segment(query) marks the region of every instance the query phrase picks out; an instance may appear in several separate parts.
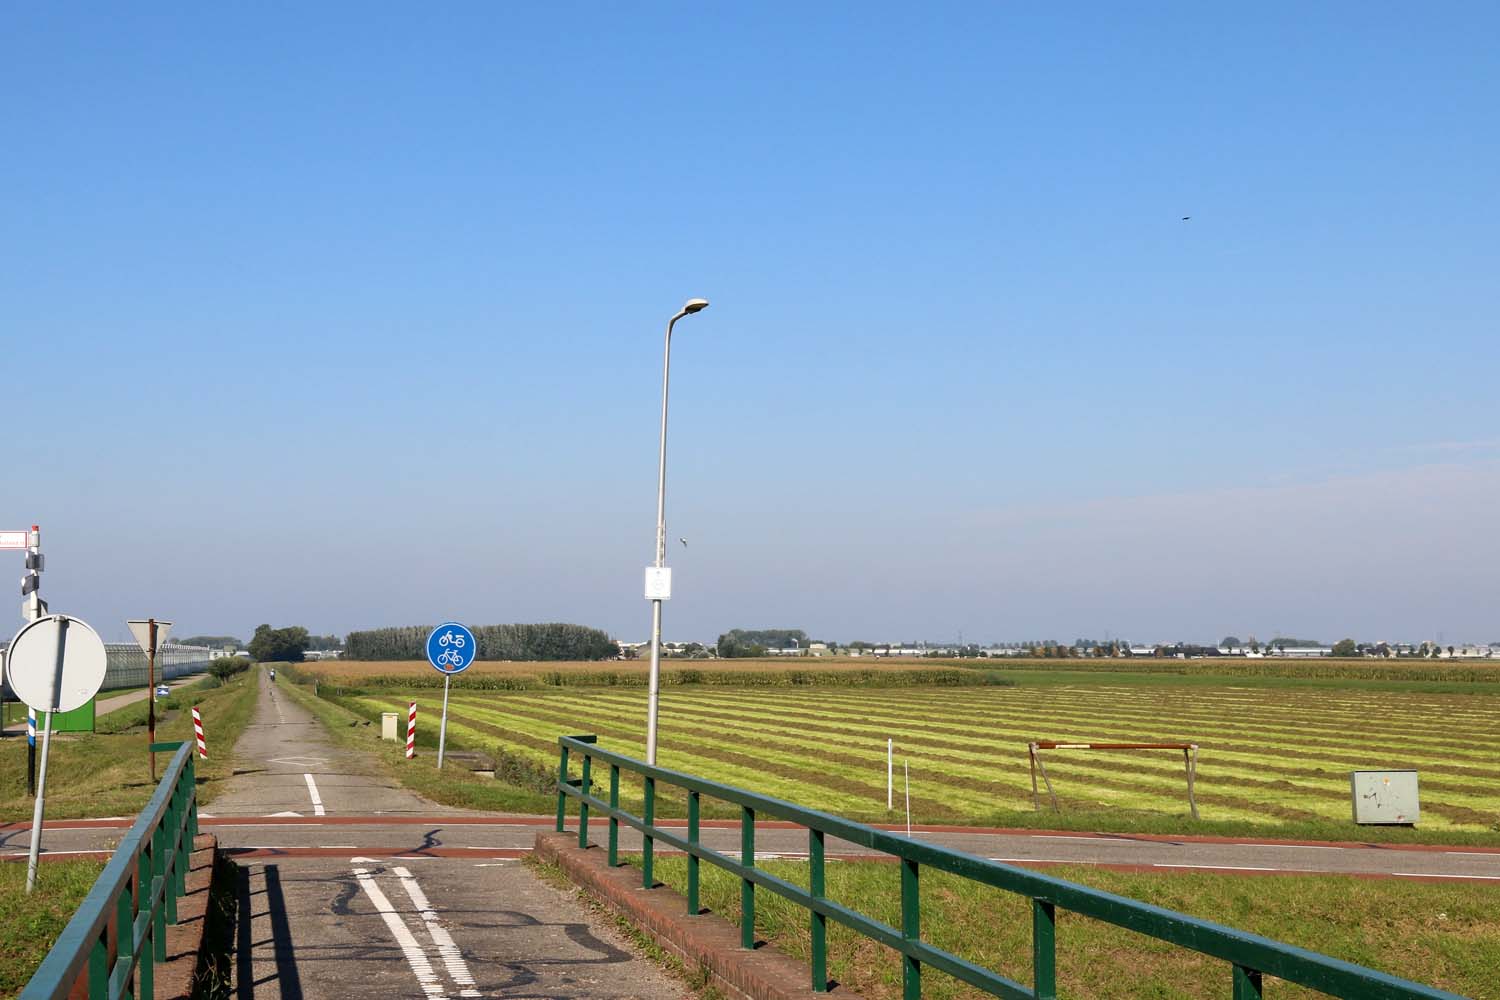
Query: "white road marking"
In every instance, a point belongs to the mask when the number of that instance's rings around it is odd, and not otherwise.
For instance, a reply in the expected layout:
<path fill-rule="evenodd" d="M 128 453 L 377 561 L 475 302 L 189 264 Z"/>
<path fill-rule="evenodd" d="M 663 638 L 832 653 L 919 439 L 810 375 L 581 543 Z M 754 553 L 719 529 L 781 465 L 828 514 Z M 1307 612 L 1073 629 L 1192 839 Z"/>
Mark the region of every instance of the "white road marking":
<path fill-rule="evenodd" d="M 991 857 L 987 859 L 994 862 L 1015 864 L 1036 863 L 1088 864 L 1088 862 L 1080 862 L 1076 859 L 1052 859 L 1028 857 L 1024 858 L 1015 858 Z"/>
<path fill-rule="evenodd" d="M 1427 873 L 1396 872 L 1392 874 L 1398 877 L 1437 878 L 1458 879 L 1489 880 L 1500 881 L 1500 876 Z"/>
<path fill-rule="evenodd" d="M 423 921 L 451 978 L 460 988 L 459 995 L 463 997 L 477 997 L 481 995 L 461 953 L 449 932 L 442 924 L 417 881 L 405 867 L 394 867 L 394 871 Z"/>
<path fill-rule="evenodd" d="M 1340 846 L 1326 845 L 1242 845 L 1248 846 L 1271 847 L 1277 849 L 1318 850 L 1325 850 L 1338 851 L 1346 849 Z"/>
<path fill-rule="evenodd" d="M 424 950 L 366 869 L 356 868 L 353 873 L 384 921 L 405 956 L 425 995 L 434 1000 L 444 1000 L 446 992 Z"/>
<path fill-rule="evenodd" d="M 325 812 L 320 795 L 311 773 L 305 773 L 304 776 L 313 806 L 315 816 L 324 816 Z"/>
<path fill-rule="evenodd" d="M 1474 852 L 1446 851 L 1445 854 L 1456 856 L 1485 857 L 1500 858 L 1500 853 L 1490 852 Z"/>
<path fill-rule="evenodd" d="M 1097 841 L 1107 841 L 1138 844 L 1152 842 L 1142 841 L 1120 840 L 1116 838 L 1103 837 L 1087 835 L 1028 835 L 1033 839 L 1051 839 L 1074 840 Z"/>
<path fill-rule="evenodd" d="M 356 849 L 358 845 L 351 845 L 340 844 L 336 845 L 321 845 L 321 849 Z"/>
<path fill-rule="evenodd" d="M 1151 867 L 1162 868 L 1211 870 L 1244 871 L 1283 872 L 1299 872 L 1308 870 L 1271 867 L 1220 865 L 1154 863 Z"/>

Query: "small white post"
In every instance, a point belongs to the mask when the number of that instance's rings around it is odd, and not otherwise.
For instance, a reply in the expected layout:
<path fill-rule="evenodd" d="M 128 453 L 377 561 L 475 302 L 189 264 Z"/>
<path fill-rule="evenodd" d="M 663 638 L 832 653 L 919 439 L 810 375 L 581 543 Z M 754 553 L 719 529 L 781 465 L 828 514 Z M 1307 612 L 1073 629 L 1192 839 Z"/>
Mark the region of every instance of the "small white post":
<path fill-rule="evenodd" d="M 909 777 L 909 761 L 904 758 L 903 762 L 905 773 L 905 794 L 906 816 L 907 834 L 909 840 L 911 836 L 910 784 Z"/>
<path fill-rule="evenodd" d="M 894 798 L 895 788 L 894 774 L 895 770 L 895 739 L 886 739 L 885 744 L 885 810 L 887 814 L 896 807 Z"/>

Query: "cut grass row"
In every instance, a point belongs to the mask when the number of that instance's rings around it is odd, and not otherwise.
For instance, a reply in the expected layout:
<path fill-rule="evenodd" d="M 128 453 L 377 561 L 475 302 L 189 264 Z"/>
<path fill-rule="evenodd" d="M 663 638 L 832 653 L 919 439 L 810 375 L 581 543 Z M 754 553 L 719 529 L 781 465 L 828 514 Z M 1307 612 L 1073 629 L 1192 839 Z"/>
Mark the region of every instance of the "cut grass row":
<path fill-rule="evenodd" d="M 1050 867 L 1047 874 L 1248 931 L 1474 998 L 1499 998 L 1494 971 L 1500 968 L 1500 923 L 1494 919 L 1494 890 L 1481 885 L 1350 879 L 1336 876 L 1264 876 L 1251 878 L 1200 873 L 1163 875 L 1117 873 L 1084 866 Z M 1100 998 L 1203 998 L 1227 996 L 1230 971 L 1225 963 L 1096 921 L 1059 911 L 1056 941 L 1059 996 Z M 921 924 L 925 941 L 1022 983 L 1030 982 L 1031 920 L 1028 900 L 943 873 L 924 871 L 921 877 Z M 901 996 L 901 964 L 896 953 L 830 921 L 829 974 L 842 985 L 874 1000 Z M 844 862 L 826 866 L 827 897 L 891 926 L 900 927 L 899 867 L 887 862 Z M 809 961 L 810 935 L 807 911 L 767 891 L 756 892 L 757 935 L 803 962 Z M 706 907 L 736 924 L 740 921 L 740 881 L 707 864 L 701 866 L 701 900 Z M 985 995 L 929 968 L 924 975 L 923 997 L 964 1000 Z M 655 875 L 662 882 L 684 892 L 687 863 L 679 856 L 657 857 Z M 804 861 L 762 861 L 757 866 L 805 888 L 808 868 Z M 1323 996 L 1297 987 L 1267 983 L 1267 994 L 1285 998 Z"/>
<path fill-rule="evenodd" d="M 95 734 L 59 734 L 53 738 L 46 793 L 48 819 L 134 815 L 146 804 L 156 787 L 150 778 L 143 701 L 99 717 Z M 210 759 L 196 762 L 199 802 L 209 802 L 233 771 L 232 747 L 250 718 L 257 697 L 253 671 L 211 690 L 195 684 L 175 691 L 172 699 L 182 707 L 158 714 L 156 735 L 159 742 L 193 740 L 190 705 L 200 705 L 210 749 Z M 31 818 L 34 800 L 27 794 L 27 750 L 24 736 L 0 740 L 0 822 Z M 158 780 L 170 756 L 157 753 Z"/>
<path fill-rule="evenodd" d="M 1200 743 L 1199 800 L 1206 818 L 1233 824 L 1328 823 L 1345 826 L 1344 837 L 1365 833 L 1348 823 L 1347 771 L 1358 766 L 1418 766 L 1424 774 L 1424 832 L 1484 833 L 1500 813 L 1492 755 L 1484 744 L 1500 719 L 1500 700 L 1470 695 L 1457 707 L 1434 695 L 1382 706 L 1384 724 L 1399 735 L 1387 740 L 1358 727 L 1358 705 L 1342 705 L 1334 692 L 1257 706 L 1253 698 L 1270 692 L 1232 692 L 1226 707 L 1170 697 L 1132 705 L 1137 689 L 1100 686 L 1087 689 L 984 689 L 973 691 L 744 691 L 699 689 L 664 692 L 662 743 L 663 764 L 869 819 L 884 819 L 884 742 L 892 735 L 913 765 L 914 812 L 921 821 L 1002 822 L 1031 805 L 1024 745 L 1029 738 L 1195 739 Z M 595 730 L 610 748 L 639 755 L 645 702 L 637 692 L 605 690 L 556 694 L 455 695 L 449 733 L 465 745 L 528 757 L 541 770 L 555 763 L 557 734 Z M 1049 755 L 1048 768 L 1067 810 L 1105 808 L 1177 817 L 1186 811 L 1181 758 L 1166 754 L 1056 754 Z M 1419 729 L 1432 712 L 1454 725 L 1450 744 L 1434 733 L 1415 740 L 1400 737 L 1403 723 Z M 405 706 L 402 697 L 342 699 L 366 717 Z M 1309 735 L 1318 722 L 1304 719 L 1347 725 L 1336 737 Z M 1110 719 L 1111 727 L 1083 728 L 1088 717 Z M 1470 717 L 1460 726 L 1451 722 L 1459 711 Z M 1296 714 L 1276 728 L 1269 720 Z"/>

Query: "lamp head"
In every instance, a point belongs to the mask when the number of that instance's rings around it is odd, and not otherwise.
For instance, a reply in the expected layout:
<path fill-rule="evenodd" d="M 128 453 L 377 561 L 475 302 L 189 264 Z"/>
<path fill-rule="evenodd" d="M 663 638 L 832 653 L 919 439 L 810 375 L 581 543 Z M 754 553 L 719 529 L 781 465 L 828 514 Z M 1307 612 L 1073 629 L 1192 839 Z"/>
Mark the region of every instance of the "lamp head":
<path fill-rule="evenodd" d="M 698 312 L 706 308 L 709 304 L 708 300 L 700 298 L 694 298 L 687 301 L 683 308 L 683 312 L 690 315 Z"/>

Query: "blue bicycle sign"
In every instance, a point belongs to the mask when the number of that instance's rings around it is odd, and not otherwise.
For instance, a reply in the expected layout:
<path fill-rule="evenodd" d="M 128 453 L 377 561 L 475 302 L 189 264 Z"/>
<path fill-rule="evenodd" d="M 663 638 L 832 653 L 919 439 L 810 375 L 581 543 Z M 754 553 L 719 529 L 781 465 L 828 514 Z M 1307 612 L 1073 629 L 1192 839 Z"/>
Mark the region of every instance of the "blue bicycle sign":
<path fill-rule="evenodd" d="M 446 674 L 458 673 L 471 665 L 477 655 L 477 644 L 472 633 L 463 625 L 453 622 L 438 625 L 430 634 L 426 644 L 427 657 L 432 666 L 440 672 Z"/>

